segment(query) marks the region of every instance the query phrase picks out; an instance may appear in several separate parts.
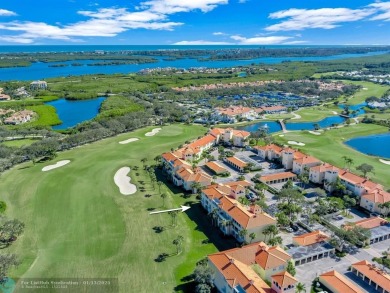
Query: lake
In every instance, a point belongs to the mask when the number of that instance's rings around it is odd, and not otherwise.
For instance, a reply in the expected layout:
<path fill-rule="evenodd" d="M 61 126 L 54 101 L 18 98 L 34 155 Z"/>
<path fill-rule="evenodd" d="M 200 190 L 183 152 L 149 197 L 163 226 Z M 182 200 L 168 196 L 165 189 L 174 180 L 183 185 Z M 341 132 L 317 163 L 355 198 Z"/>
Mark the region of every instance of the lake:
<path fill-rule="evenodd" d="M 60 119 L 64 123 L 51 127 L 55 130 L 62 130 L 73 127 L 82 122 L 95 118 L 99 111 L 102 102 L 107 98 L 103 97 L 98 97 L 100 98 L 85 100 L 79 100 L 75 101 L 71 100 L 61 99 L 45 103 L 45 104 L 50 105 L 56 108 L 56 111 Z"/>
<path fill-rule="evenodd" d="M 376 156 L 388 159 L 390 159 L 390 132 L 385 134 L 377 135 L 373 135 L 362 137 L 354 138 L 345 142 L 349 146 L 365 154 L 370 155 Z"/>
<path fill-rule="evenodd" d="M 41 62 L 34 63 L 28 67 L 6 68 L 0 68 L 0 81 L 17 80 L 34 80 L 74 75 L 75 76 L 91 74 L 113 74 L 117 73 L 124 74 L 137 72 L 143 69 L 149 68 L 166 67 L 186 68 L 195 67 L 220 68 L 224 68 L 249 65 L 253 63 L 278 64 L 284 61 L 318 61 L 333 60 L 357 57 L 380 55 L 386 52 L 371 52 L 363 54 L 345 54 L 328 56 L 314 57 L 268 57 L 246 60 L 212 61 L 199 61 L 194 58 L 186 58 L 174 60 L 164 60 L 166 57 L 154 57 L 160 61 L 156 63 L 138 64 L 112 65 L 102 66 L 88 66 L 89 63 L 96 63 L 96 60 L 83 60 L 45 63 Z M 49 67 L 58 64 L 66 64 L 69 66 L 59 67 Z M 83 66 L 71 66 L 72 63 L 79 63 Z"/>
<path fill-rule="evenodd" d="M 314 130 L 314 124 L 319 124 L 320 128 L 325 128 L 330 127 L 334 124 L 339 124 L 343 123 L 346 119 L 336 115 L 334 116 L 328 117 L 316 122 L 301 122 L 289 123 L 285 123 L 287 130 Z M 282 130 L 280 124 L 274 121 L 268 122 L 262 122 L 256 123 L 241 127 L 238 128 L 251 132 L 257 131 L 260 128 L 264 128 L 267 124 L 268 132 L 271 133 L 277 132 Z"/>

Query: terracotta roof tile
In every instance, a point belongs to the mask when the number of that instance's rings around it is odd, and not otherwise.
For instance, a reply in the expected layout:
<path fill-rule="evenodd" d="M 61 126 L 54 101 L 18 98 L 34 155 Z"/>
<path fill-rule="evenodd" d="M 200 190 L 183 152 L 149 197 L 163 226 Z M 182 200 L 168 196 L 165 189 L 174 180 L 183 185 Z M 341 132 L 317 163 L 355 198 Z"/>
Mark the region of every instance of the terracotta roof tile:
<path fill-rule="evenodd" d="M 371 264 L 368 261 L 364 260 L 351 265 L 353 266 L 352 267 L 364 275 L 383 288 L 389 289 L 390 287 L 390 275 L 385 272 L 377 267 Z"/>
<path fill-rule="evenodd" d="M 333 287 L 328 289 L 337 290 L 332 292 L 337 293 L 363 293 L 363 291 L 352 282 L 346 278 L 346 277 L 334 270 L 325 273 L 319 276 L 319 278 L 320 282 L 324 280 L 324 285 L 328 284 Z"/>
<path fill-rule="evenodd" d="M 302 246 L 306 246 L 321 242 L 326 240 L 329 239 L 329 236 L 328 236 L 324 233 L 322 231 L 316 230 L 318 231 L 315 231 L 297 236 L 293 237 L 293 241 L 299 245 Z"/>

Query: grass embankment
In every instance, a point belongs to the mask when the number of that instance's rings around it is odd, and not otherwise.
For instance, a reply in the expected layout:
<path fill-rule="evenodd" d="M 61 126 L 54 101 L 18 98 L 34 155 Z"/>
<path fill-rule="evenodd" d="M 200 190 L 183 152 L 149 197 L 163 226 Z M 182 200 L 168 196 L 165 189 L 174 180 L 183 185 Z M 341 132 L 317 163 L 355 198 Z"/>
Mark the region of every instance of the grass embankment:
<path fill-rule="evenodd" d="M 97 119 L 101 118 L 110 117 L 121 116 L 131 112 L 143 111 L 144 107 L 141 105 L 134 102 L 131 98 L 127 98 L 122 96 L 110 96 L 103 102 L 100 109 L 100 113 L 98 114 Z"/>
<path fill-rule="evenodd" d="M 369 175 L 373 181 L 383 184 L 386 188 L 390 188 L 390 179 L 389 174 L 390 170 L 390 166 L 379 162 L 378 158 L 366 155 L 357 151 L 354 149 L 347 146 L 344 142 L 355 137 L 372 135 L 373 134 L 385 133 L 389 130 L 385 127 L 369 124 L 359 124 L 351 126 L 337 129 L 328 130 L 319 135 L 314 135 L 306 131 L 293 132 L 285 133 L 283 137 L 276 135 L 274 136 L 277 142 L 285 144 L 289 141 L 295 141 L 305 143 L 305 146 L 300 146 L 299 149 L 306 153 L 314 156 L 321 160 L 332 164 L 343 169 L 344 165 L 342 157 L 345 156 L 352 158 L 354 162 L 354 166 L 352 167 L 352 171 L 357 174 L 362 174 L 354 168 L 365 162 L 375 167 L 375 173 Z"/>
<path fill-rule="evenodd" d="M 184 199 L 181 192 L 172 192 L 163 185 L 161 192 L 168 193 L 165 208 L 177 208 L 182 204 L 193 205 L 191 209 L 184 214 L 178 214 L 176 229 L 170 227 L 171 217 L 167 214 L 149 215 L 148 208 L 163 209 L 162 200 L 157 186 L 153 188 L 149 176 L 143 171 L 142 158 L 148 158 L 147 164 L 154 164 L 153 157 L 205 133 L 205 128 L 198 126 L 173 125 L 164 127 L 155 137 L 145 137 L 145 133 L 151 130 L 151 127 L 104 140 L 61 153 L 53 162 L 40 163 L 34 166 L 30 163 L 22 164 L 3 174 L 0 186 L 2 197 L 8 205 L 7 217 L 21 219 L 26 225 L 25 233 L 12 246 L 2 251 L 16 253 L 22 261 L 21 265 L 11 272 L 11 277 L 111 277 L 118 278 L 121 292 L 172 292 L 174 287 L 193 271 L 195 263 L 210 253 L 218 251 L 213 243 L 202 243 L 208 236 L 215 237 L 219 234 L 206 223 L 208 217 L 200 211 L 199 204 L 191 204 L 194 199 Z M 130 166 L 132 182 L 139 187 L 144 186 L 146 192 L 138 192 L 130 196 L 121 195 L 113 180 L 115 172 L 123 166 Z M 165 262 L 158 263 L 153 260 L 161 253 L 175 253 L 175 247 L 171 242 L 180 235 L 184 237 L 183 252 L 178 256 L 168 257 Z M 42 167 L 65 159 L 72 160 L 68 165 L 48 172 L 41 172 Z M 124 145 L 117 143 L 133 137 L 141 140 Z M 156 233 L 153 229 L 156 225 L 168 228 L 161 233 Z M 226 240 L 220 242 L 221 247 L 226 244 Z M 153 194 L 146 198 L 144 194 Z M 134 165 L 140 169 L 134 170 Z"/>
<path fill-rule="evenodd" d="M 23 124 L 23 126 L 35 126 L 33 127 L 42 126 L 52 126 L 61 124 L 62 122 L 57 115 L 55 107 L 48 105 L 37 105 L 35 106 L 29 106 L 25 108 L 32 111 L 33 111 L 37 114 L 38 118 L 34 121 Z"/>
<path fill-rule="evenodd" d="M 13 147 L 21 147 L 30 145 L 38 140 L 35 139 L 14 139 L 16 140 L 11 140 L 0 143 L 6 146 Z"/>

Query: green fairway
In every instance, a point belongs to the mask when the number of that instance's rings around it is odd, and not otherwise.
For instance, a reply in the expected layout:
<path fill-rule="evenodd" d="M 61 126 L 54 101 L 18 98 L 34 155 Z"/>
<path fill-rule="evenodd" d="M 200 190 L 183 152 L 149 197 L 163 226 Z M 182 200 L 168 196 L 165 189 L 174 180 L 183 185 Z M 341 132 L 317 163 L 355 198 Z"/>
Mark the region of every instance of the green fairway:
<path fill-rule="evenodd" d="M 373 96 L 379 98 L 381 98 L 390 88 L 389 86 L 377 84 L 370 82 L 361 81 L 357 81 L 341 80 L 343 83 L 347 84 L 351 84 L 358 85 L 362 86 L 362 89 L 361 89 L 355 93 L 352 97 L 348 99 L 347 103 L 348 105 L 352 105 L 359 104 L 365 102 L 366 99 Z"/>
<path fill-rule="evenodd" d="M 38 140 L 30 139 L 16 139 L 18 140 L 14 140 L 6 141 L 2 142 L 2 144 L 10 147 L 20 147 L 30 145 Z"/>
<path fill-rule="evenodd" d="M 301 116 L 301 118 L 292 120 L 289 122 L 314 122 L 319 121 L 327 117 L 329 117 L 335 115 L 334 111 L 335 112 L 340 113 L 341 109 L 334 105 L 324 105 L 326 106 L 321 106 L 306 108 L 302 108 L 295 112 L 296 114 Z"/>
<path fill-rule="evenodd" d="M 342 168 L 344 167 L 342 156 L 346 156 L 351 158 L 355 161 L 351 170 L 357 174 L 362 174 L 354 168 L 365 162 L 375 167 L 375 174 L 370 174 L 371 179 L 384 185 L 386 189 L 390 188 L 390 179 L 389 175 L 390 171 L 390 166 L 379 162 L 379 158 L 368 156 L 353 149 L 344 144 L 343 142 L 353 137 L 364 136 L 381 133 L 385 133 L 389 130 L 385 127 L 369 124 L 359 124 L 352 126 L 329 130 L 326 131 L 320 135 L 314 135 L 306 131 L 293 132 L 285 133 L 283 137 L 276 135 L 274 136 L 276 141 L 287 144 L 287 141 L 295 141 L 305 143 L 305 146 L 300 146 L 299 149 L 306 153 L 314 156 L 321 160 Z M 299 147 L 294 146 L 295 149 Z"/>
<path fill-rule="evenodd" d="M 206 225 L 207 217 L 201 210 L 194 198 L 184 199 L 180 190 L 169 189 L 163 184 L 161 192 L 169 193 L 164 208 L 176 208 L 183 204 L 189 204 L 193 207 L 184 214 L 178 216 L 178 226 L 174 228 L 170 227 L 171 219 L 168 214 L 149 215 L 148 209 L 163 209 L 158 186 L 154 188 L 140 160 L 147 157 L 147 165 L 153 164 L 156 156 L 206 132 L 205 127 L 197 126 L 172 125 L 164 127 L 156 136 L 148 137 L 144 135 L 151 127 L 122 135 L 61 153 L 53 161 L 34 165 L 30 163 L 19 165 L 2 175 L 0 189 L 8 207 L 7 217 L 21 219 L 26 225 L 26 231 L 11 247 L 2 251 L 16 253 L 22 261 L 21 265 L 11 272 L 11 277 L 118 277 L 121 292 L 172 292 L 175 286 L 183 282 L 182 278 L 189 275 L 194 269 L 195 263 L 210 253 L 217 251 L 215 245 L 227 245 L 216 241 L 201 243 L 209 237 L 215 238 L 218 233 L 211 233 L 210 225 Z M 144 186 L 146 191 L 127 196 L 121 195 L 113 179 L 117 169 L 129 165 L 132 169 L 130 174 L 132 182 L 138 187 Z M 153 260 L 161 253 L 173 254 L 177 249 L 171 242 L 180 235 L 184 237 L 183 252 L 178 256 L 172 256 L 160 263 Z M 71 160 L 68 165 L 46 172 L 41 171 L 42 167 L 53 164 L 61 160 Z M 135 137 L 141 140 L 123 145 L 118 142 Z M 152 229 L 157 226 L 165 226 L 166 230 L 158 234 Z M 138 170 L 133 170 L 133 166 L 138 166 Z M 151 197 L 144 196 L 151 193 Z"/>

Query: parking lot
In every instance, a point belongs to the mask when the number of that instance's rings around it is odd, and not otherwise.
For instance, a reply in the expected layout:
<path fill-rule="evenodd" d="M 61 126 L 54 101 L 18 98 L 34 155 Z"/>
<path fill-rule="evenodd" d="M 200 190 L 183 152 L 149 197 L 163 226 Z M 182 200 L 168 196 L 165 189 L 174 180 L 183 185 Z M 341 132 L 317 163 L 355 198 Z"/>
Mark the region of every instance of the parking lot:
<path fill-rule="evenodd" d="M 316 261 L 308 263 L 303 266 L 297 266 L 296 271 L 297 273 L 295 277 L 299 280 L 306 285 L 306 288 L 310 288 L 313 280 L 320 275 L 324 273 L 332 270 L 336 270 L 347 277 L 352 279 L 360 287 L 363 292 L 376 292 L 373 288 L 367 285 L 367 283 L 362 282 L 347 270 L 352 264 L 365 259 L 371 262 L 373 257 L 376 257 L 386 250 L 390 247 L 390 240 L 385 241 L 370 245 L 370 248 L 362 249 L 358 249 L 342 258 L 335 257 L 329 258 L 324 258 L 320 261 Z"/>
<path fill-rule="evenodd" d="M 328 220 L 333 224 L 338 227 L 340 227 L 345 224 L 349 222 L 355 222 L 368 218 L 367 214 L 364 213 L 355 209 L 351 209 L 349 213 L 349 216 L 351 217 L 347 217 L 341 216 L 343 217 L 339 219 L 333 218 L 333 217 Z"/>

